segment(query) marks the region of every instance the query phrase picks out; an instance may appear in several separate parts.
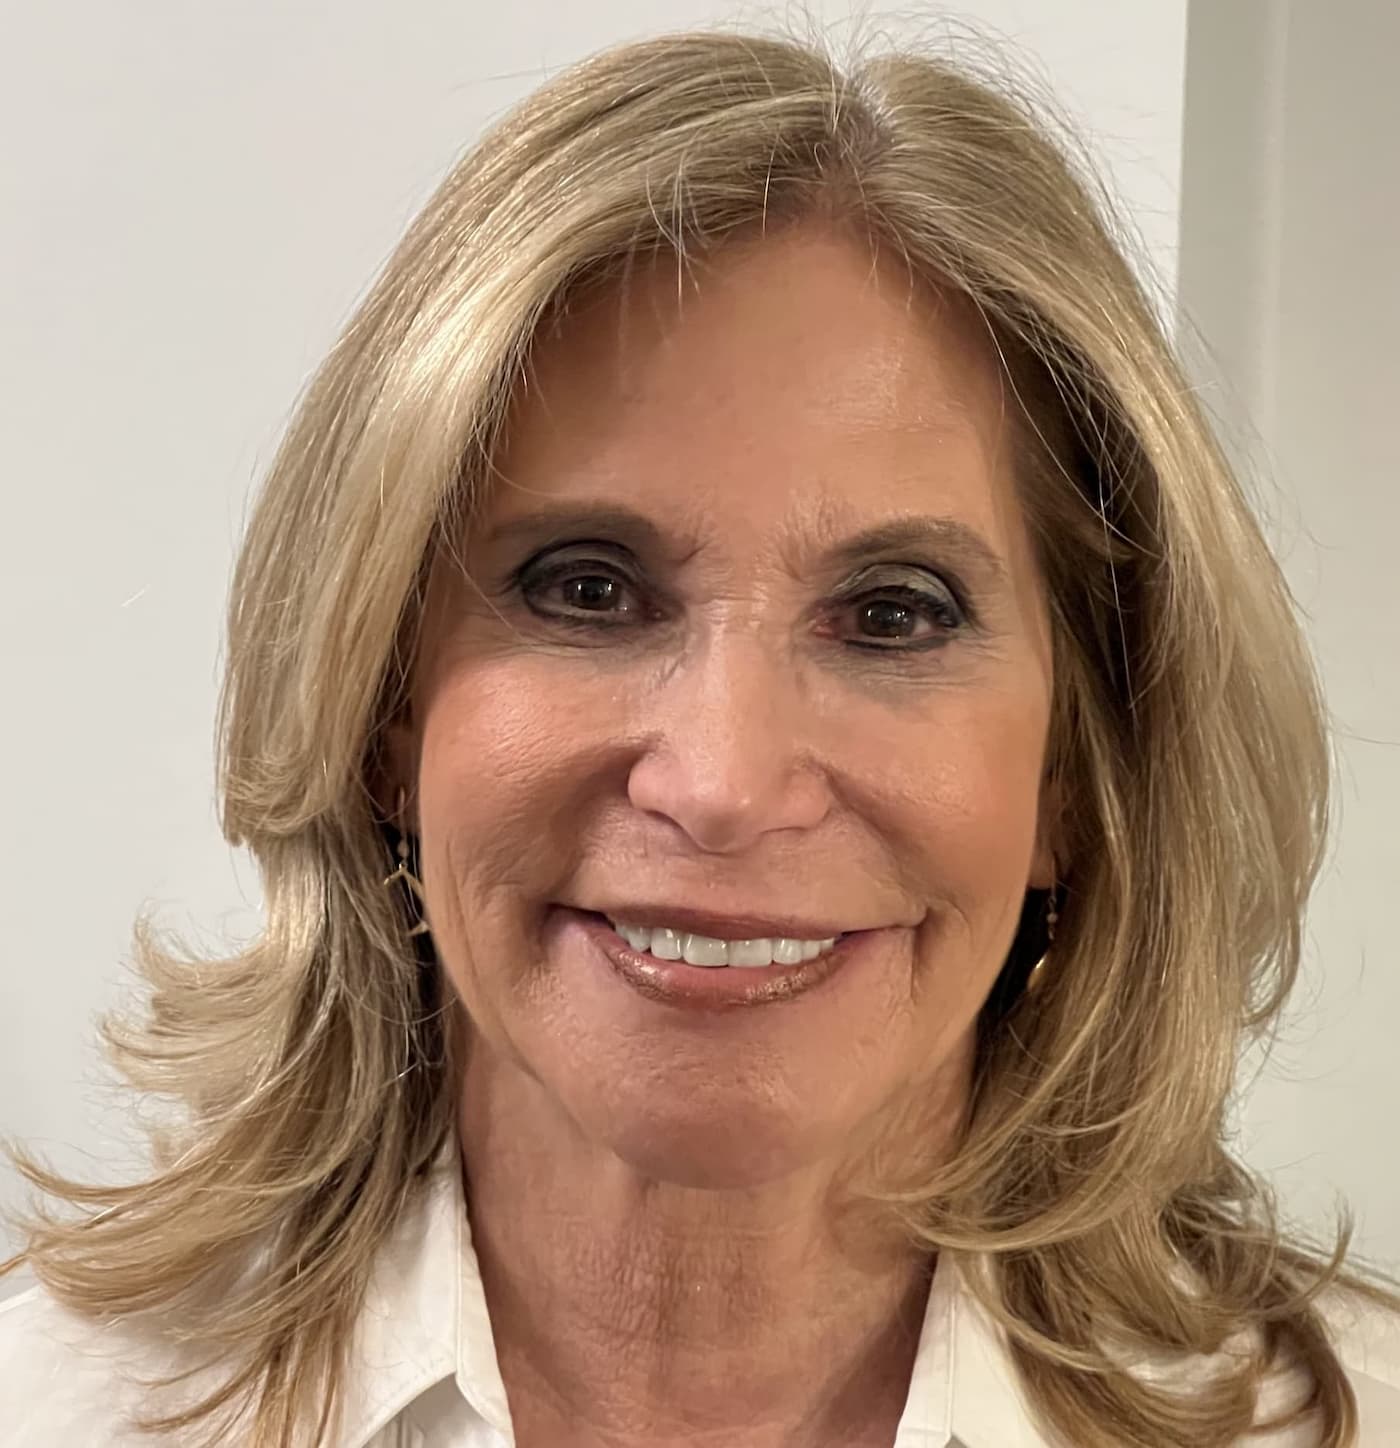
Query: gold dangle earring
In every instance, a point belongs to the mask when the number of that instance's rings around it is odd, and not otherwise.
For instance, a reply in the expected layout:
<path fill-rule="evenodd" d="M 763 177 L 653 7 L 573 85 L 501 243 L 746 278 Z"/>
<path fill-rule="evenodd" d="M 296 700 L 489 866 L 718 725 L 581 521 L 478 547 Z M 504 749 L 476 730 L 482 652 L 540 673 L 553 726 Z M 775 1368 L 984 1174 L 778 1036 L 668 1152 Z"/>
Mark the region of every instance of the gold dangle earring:
<path fill-rule="evenodd" d="M 385 887 L 392 888 L 396 882 L 402 881 L 411 892 L 411 897 L 416 897 L 419 920 L 407 933 L 412 937 L 427 933 L 430 927 L 422 915 L 425 904 L 424 889 L 422 883 L 409 867 L 410 849 L 407 834 L 399 828 L 396 850 L 398 858 L 397 868 L 382 881 Z M 399 788 L 395 819 L 401 818 L 404 810 L 406 790 Z"/>
<path fill-rule="evenodd" d="M 1052 886 L 1047 903 L 1046 925 L 1047 939 L 1046 949 L 1028 974 L 1025 989 L 1028 994 L 1040 988 L 1044 980 L 1044 966 L 1052 950 L 1056 925 L 1058 921 L 1057 900 L 1057 887 Z"/>

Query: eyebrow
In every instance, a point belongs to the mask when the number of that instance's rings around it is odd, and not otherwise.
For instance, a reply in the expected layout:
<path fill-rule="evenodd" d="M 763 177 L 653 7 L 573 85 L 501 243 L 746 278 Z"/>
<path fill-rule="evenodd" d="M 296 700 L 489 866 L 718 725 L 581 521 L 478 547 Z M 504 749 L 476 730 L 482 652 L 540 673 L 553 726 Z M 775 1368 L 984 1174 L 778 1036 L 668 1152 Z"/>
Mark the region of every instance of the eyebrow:
<path fill-rule="evenodd" d="M 913 515 L 876 524 L 827 549 L 826 560 L 839 567 L 853 567 L 882 555 L 907 550 L 931 550 L 968 567 L 977 568 L 999 582 L 1007 578 L 1006 562 L 975 528 L 959 520 L 938 515 Z M 601 505 L 545 510 L 502 521 L 482 535 L 487 546 L 524 540 L 544 545 L 552 538 L 601 535 L 637 550 L 665 551 L 669 542 L 660 528 L 647 516 L 628 507 Z"/>
<path fill-rule="evenodd" d="M 524 515 L 498 523 L 485 533 L 482 541 L 488 546 L 520 540 L 544 542 L 552 537 L 582 533 L 604 534 L 635 549 L 647 548 L 660 549 L 665 541 L 661 530 L 646 516 L 629 508 L 610 506 L 586 506 L 566 509 L 554 509 Z"/>
<path fill-rule="evenodd" d="M 874 556 L 900 551 L 929 549 L 971 567 L 978 568 L 999 582 L 1007 577 L 1007 565 L 997 552 L 976 529 L 957 519 L 933 515 L 916 515 L 875 525 L 862 531 L 831 549 L 828 556 L 837 564 L 854 566 Z"/>

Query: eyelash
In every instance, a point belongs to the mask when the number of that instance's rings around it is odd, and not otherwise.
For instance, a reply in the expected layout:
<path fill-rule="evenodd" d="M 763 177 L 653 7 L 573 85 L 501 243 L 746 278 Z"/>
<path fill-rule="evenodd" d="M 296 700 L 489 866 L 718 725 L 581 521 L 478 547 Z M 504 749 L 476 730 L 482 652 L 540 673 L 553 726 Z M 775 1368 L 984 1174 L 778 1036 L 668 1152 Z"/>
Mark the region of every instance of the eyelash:
<path fill-rule="evenodd" d="M 946 585 L 947 599 L 908 586 L 888 584 L 840 598 L 839 605 L 842 609 L 878 602 L 895 602 L 919 612 L 936 625 L 940 632 L 934 636 L 912 641 L 881 643 L 873 639 L 844 639 L 847 645 L 871 653 L 920 652 L 940 647 L 967 628 L 970 622 L 970 613 L 959 601 L 955 589 Z"/>
<path fill-rule="evenodd" d="M 948 578 L 941 578 L 947 598 L 909 586 L 891 583 L 846 593 L 835 601 L 838 610 L 879 602 L 894 602 L 918 611 L 939 629 L 938 635 L 912 641 L 883 643 L 870 639 L 844 639 L 847 646 L 871 653 L 912 653 L 939 648 L 971 627 L 976 620 L 961 588 Z M 610 621 L 607 611 L 562 612 L 539 607 L 535 600 L 548 587 L 573 578 L 604 578 L 642 595 L 642 586 L 625 572 L 600 560 L 578 559 L 541 568 L 532 559 L 514 574 L 512 585 L 536 615 L 569 628 L 593 631 L 630 628 L 662 616 L 659 610 L 647 607 L 644 598 L 639 607 L 640 621 L 630 614 L 627 621 Z"/>

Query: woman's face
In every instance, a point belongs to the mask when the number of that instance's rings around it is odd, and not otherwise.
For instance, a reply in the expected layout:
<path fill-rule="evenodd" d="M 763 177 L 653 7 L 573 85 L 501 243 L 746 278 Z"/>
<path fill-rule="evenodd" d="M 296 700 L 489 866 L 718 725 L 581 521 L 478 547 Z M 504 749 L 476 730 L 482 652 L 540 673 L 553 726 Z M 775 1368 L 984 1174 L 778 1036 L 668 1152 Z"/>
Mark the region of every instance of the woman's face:
<path fill-rule="evenodd" d="M 804 1167 L 840 1169 L 904 1131 L 935 1152 L 964 1103 L 976 1016 L 1009 950 L 1027 888 L 1052 883 L 1041 788 L 1051 687 L 1049 639 L 1040 587 L 1015 489 L 1000 378 L 986 337 L 962 308 L 910 287 L 906 272 L 836 234 L 799 229 L 725 250 L 680 294 L 675 261 L 634 272 L 628 293 L 598 294 L 538 341 L 530 384 L 518 397 L 497 484 L 453 561 L 436 565 L 408 720 L 395 741 L 420 838 L 427 909 L 440 959 L 473 1024 L 473 1072 L 502 1070 L 563 1124 L 654 1178 L 697 1185 L 754 1186 Z"/>

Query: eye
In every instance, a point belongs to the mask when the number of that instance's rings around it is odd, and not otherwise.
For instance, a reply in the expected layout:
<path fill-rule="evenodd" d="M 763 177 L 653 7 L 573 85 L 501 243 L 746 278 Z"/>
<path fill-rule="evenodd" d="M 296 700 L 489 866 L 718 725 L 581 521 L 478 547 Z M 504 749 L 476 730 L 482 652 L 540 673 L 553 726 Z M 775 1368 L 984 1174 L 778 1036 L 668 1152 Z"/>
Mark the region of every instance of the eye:
<path fill-rule="evenodd" d="M 599 560 L 576 558 L 526 567 L 521 574 L 518 587 L 528 606 L 536 613 L 566 623 L 611 626 L 635 621 L 645 613 L 638 587 L 621 569 Z"/>
<path fill-rule="evenodd" d="M 873 651 L 913 651 L 941 646 L 966 628 L 970 618 L 951 589 L 933 575 L 925 575 L 927 584 L 889 584 L 841 601 L 825 630 L 851 645 Z"/>

